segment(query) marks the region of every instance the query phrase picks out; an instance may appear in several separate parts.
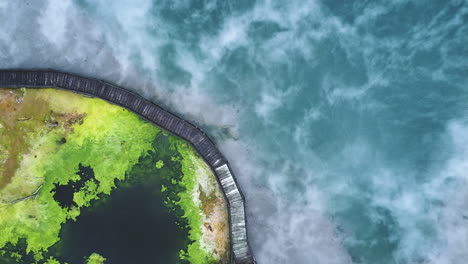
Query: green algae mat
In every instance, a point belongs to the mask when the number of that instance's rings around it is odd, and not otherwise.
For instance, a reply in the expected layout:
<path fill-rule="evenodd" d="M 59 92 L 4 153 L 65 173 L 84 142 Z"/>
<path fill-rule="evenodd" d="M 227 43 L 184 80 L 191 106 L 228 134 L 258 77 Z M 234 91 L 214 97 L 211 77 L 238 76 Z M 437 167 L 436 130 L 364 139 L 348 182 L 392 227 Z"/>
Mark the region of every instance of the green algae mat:
<path fill-rule="evenodd" d="M 190 145 L 125 109 L 102 100 L 58 89 L 0 89 L 0 264 L 21 263 L 73 264 L 90 263 L 229 263 L 229 229 L 226 202 L 215 177 L 208 166 Z"/>

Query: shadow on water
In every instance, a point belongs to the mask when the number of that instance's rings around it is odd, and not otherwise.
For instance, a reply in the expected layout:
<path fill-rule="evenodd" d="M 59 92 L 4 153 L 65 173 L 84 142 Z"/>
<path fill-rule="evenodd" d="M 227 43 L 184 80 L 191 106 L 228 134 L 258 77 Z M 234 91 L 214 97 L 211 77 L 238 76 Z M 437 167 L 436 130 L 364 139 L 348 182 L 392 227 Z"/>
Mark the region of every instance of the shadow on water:
<path fill-rule="evenodd" d="M 73 206 L 77 206 L 73 199 L 74 193 L 80 191 L 85 185 L 87 181 L 93 181 L 97 183 L 97 181 L 95 177 L 94 172 L 92 168 L 88 166 L 84 166 L 81 164 L 79 164 L 79 170 L 76 174 L 80 176 L 80 180 L 70 182 L 64 185 L 55 184 L 55 188 L 51 191 L 54 193 L 54 199 L 59 203 L 62 208 L 69 208 Z"/>
<path fill-rule="evenodd" d="M 178 252 L 183 246 L 185 234 L 176 224 L 177 218 L 167 212 L 160 197 L 156 197 L 148 188 L 134 187 L 115 190 L 109 199 L 104 202 L 94 205 L 93 209 L 85 209 L 76 222 L 64 226 L 62 234 L 63 251 L 62 252 L 63 260 L 73 264 L 83 263 L 83 256 L 90 256 L 93 252 L 97 252 L 107 258 L 109 263 L 176 263 Z"/>
<path fill-rule="evenodd" d="M 28 253 L 26 253 L 27 247 L 27 243 L 25 239 L 19 239 L 15 246 L 11 243 L 9 242 L 1 249 L 5 252 L 9 252 L 11 254 L 7 254 L 9 253 L 2 255 L 0 252 L 0 264 L 24 264 L 29 263 L 27 264 L 33 263 L 35 262 L 34 258 L 34 254 L 32 252 Z"/>
<path fill-rule="evenodd" d="M 176 193 L 161 193 L 161 186 L 171 179 L 177 179 L 182 175 L 180 163 L 171 157 L 179 155 L 175 150 L 169 147 L 170 144 L 166 136 L 159 135 L 153 145 L 154 149 L 140 159 L 138 164 L 127 174 L 127 180 L 120 182 L 116 182 L 117 188 L 113 190 L 110 196 L 106 196 L 97 201 L 92 202 L 91 207 L 82 209 L 81 214 L 75 222 L 69 222 L 63 226 L 60 236 L 61 240 L 49 252 L 56 256 L 59 260 L 73 264 L 84 264 L 84 258 L 95 252 L 108 259 L 106 263 L 117 264 L 140 263 L 181 263 L 178 256 L 181 249 L 186 249 L 188 242 L 188 231 L 182 227 L 186 225 L 180 218 L 181 212 L 176 208 L 167 208 L 164 203 L 166 198 L 176 199 Z M 59 190 L 63 189 L 65 197 L 70 189 L 77 190 L 82 183 L 75 182 L 64 186 L 56 186 Z M 94 176 L 89 178 L 90 167 L 80 166 L 80 171 L 85 173 L 79 174 L 84 180 L 95 180 Z M 163 168 L 158 168 L 154 165 L 160 160 L 164 162 Z M 69 200 L 65 199 L 61 205 L 70 206 Z"/>

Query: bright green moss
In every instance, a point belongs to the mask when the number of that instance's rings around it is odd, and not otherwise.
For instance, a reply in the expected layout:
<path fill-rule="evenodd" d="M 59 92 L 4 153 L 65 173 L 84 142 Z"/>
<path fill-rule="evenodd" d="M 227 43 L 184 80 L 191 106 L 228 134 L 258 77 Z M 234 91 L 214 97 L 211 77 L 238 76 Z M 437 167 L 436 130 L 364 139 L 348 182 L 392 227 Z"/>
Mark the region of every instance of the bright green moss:
<path fill-rule="evenodd" d="M 106 258 L 105 258 L 100 255 L 96 253 L 94 253 L 87 259 L 86 264 L 104 264 L 106 260 Z"/>
<path fill-rule="evenodd" d="M 181 207 L 184 212 L 184 218 L 186 218 L 190 227 L 189 237 L 193 242 L 188 247 L 187 251 L 181 251 L 180 255 L 182 259 L 188 260 L 189 262 L 194 264 L 213 263 L 217 263 L 212 254 L 203 247 L 201 243 L 203 236 L 203 232 L 201 228 L 203 225 L 203 213 L 199 205 L 194 203 L 192 195 L 192 191 L 197 189 L 199 184 L 198 184 L 194 169 L 197 163 L 203 162 L 189 145 L 183 142 L 178 142 L 177 149 L 183 158 L 181 161 L 183 174 L 184 174 L 182 181 L 178 182 L 179 185 L 184 187 L 188 191 L 179 193 L 180 200 L 176 203 Z"/>
<path fill-rule="evenodd" d="M 155 167 L 158 169 L 162 168 L 164 166 L 164 162 L 161 160 L 160 160 L 156 162 Z"/>
<path fill-rule="evenodd" d="M 61 264 L 59 261 L 52 257 L 51 257 L 44 263 L 47 264 Z M 66 264 L 65 262 L 64 264 Z"/>

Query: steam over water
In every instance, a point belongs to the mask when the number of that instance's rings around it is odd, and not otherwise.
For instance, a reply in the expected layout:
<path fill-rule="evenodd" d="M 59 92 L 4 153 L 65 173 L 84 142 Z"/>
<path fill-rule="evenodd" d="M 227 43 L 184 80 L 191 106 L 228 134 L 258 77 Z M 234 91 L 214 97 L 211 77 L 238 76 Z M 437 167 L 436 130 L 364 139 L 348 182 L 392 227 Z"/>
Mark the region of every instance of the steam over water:
<path fill-rule="evenodd" d="M 96 1 L 49 0 L 45 1 L 0 1 L 0 68 L 52 68 L 107 80 L 128 87 L 203 127 L 215 140 L 232 164 L 247 201 L 251 244 L 258 263 L 383 264 L 459 264 L 468 260 L 468 2 L 463 0 L 445 1 L 309 1 L 299 0 L 277 1 L 246 0 L 228 1 L 189 1 L 112 0 Z"/>

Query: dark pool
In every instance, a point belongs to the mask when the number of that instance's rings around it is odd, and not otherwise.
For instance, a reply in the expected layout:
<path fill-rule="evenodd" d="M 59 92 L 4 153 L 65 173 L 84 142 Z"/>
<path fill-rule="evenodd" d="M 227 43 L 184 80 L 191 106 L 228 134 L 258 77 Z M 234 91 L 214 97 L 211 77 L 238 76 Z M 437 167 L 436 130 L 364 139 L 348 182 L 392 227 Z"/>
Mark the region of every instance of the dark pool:
<path fill-rule="evenodd" d="M 161 194 L 161 186 L 171 179 L 177 179 L 182 175 L 180 164 L 170 158 L 179 154 L 174 150 L 170 150 L 166 136 L 160 136 L 155 141 L 155 149 L 140 159 L 139 163 L 128 173 L 126 181 L 115 183 L 119 187 L 114 189 L 110 195 L 93 202 L 90 207 L 82 209 L 81 214 L 75 222 L 70 222 L 64 225 L 60 234 L 61 240 L 49 250 L 58 260 L 72 264 L 84 264 L 84 258 L 95 252 L 101 255 L 107 259 L 106 263 L 114 264 L 147 263 L 181 263 L 178 256 L 181 249 L 186 249 L 188 242 L 188 233 L 180 216 L 181 212 L 175 208 L 169 209 L 164 204 L 164 199 L 169 198 L 167 193 Z M 163 168 L 156 168 L 155 163 L 159 160 L 163 160 L 164 164 Z M 168 194 L 172 199 L 176 198 L 176 193 Z"/>

